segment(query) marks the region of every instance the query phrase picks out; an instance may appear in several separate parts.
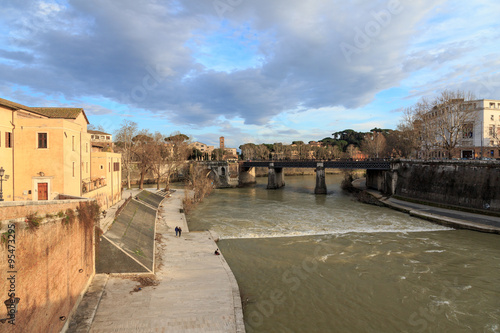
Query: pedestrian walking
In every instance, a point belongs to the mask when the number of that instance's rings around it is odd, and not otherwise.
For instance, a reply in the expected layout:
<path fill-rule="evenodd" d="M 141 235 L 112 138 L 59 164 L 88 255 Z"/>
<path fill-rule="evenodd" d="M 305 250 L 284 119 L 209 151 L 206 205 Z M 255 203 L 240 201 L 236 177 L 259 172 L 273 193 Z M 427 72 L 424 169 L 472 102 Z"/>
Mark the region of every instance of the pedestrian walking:
<path fill-rule="evenodd" d="M 179 228 L 177 225 L 175 228 L 175 236 L 177 237 L 179 233 Z"/>
<path fill-rule="evenodd" d="M 181 227 L 178 227 L 178 231 L 179 237 L 181 237 L 181 233 L 182 231 Z"/>

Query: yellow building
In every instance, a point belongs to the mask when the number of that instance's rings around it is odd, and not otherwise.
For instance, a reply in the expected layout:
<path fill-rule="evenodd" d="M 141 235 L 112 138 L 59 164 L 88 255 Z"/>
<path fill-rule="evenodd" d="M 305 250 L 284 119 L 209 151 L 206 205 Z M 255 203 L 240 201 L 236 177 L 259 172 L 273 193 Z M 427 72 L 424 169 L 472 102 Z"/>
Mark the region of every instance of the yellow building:
<path fill-rule="evenodd" d="M 102 172 L 93 168 L 93 157 L 91 151 L 91 136 L 87 131 L 88 120 L 83 109 L 79 108 L 47 108 L 29 107 L 0 98 L 0 164 L 8 178 L 2 185 L 4 201 L 55 200 L 63 196 L 72 196 L 94 198 L 105 208 L 121 199 L 120 171 Z M 99 154 L 111 154 L 108 159 L 120 162 L 120 154 L 106 153 Z M 113 179 L 112 185 L 108 185 L 108 179 Z M 94 182 L 92 187 L 85 185 Z M 100 155 L 94 158 L 102 159 Z"/>

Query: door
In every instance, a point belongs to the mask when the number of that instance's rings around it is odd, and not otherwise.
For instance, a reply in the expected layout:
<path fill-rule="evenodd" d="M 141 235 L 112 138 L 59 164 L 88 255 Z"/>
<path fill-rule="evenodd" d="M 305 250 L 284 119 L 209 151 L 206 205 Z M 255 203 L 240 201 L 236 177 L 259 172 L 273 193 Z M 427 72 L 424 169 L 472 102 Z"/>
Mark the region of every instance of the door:
<path fill-rule="evenodd" d="M 38 200 L 48 200 L 48 183 L 38 183 Z"/>
<path fill-rule="evenodd" d="M 463 150 L 462 153 L 462 158 L 464 158 L 469 159 L 473 157 L 473 151 L 471 150 Z"/>

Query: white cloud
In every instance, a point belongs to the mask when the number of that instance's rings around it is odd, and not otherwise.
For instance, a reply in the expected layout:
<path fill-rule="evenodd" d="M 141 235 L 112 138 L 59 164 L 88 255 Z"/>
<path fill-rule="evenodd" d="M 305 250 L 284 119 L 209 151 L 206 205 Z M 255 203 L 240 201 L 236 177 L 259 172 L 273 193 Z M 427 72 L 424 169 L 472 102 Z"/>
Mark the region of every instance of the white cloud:
<path fill-rule="evenodd" d="M 498 55 L 498 46 L 491 42 L 498 37 L 497 17 L 491 13 L 500 12 L 499 4 L 492 1 L 383 1 L 361 0 L 353 2 L 322 0 L 260 0 L 233 2 L 231 8 L 217 8 L 212 1 L 186 0 L 145 1 L 69 0 L 66 2 L 6 1 L 4 14 L 0 20 L 0 29 L 7 29 L 11 37 L 0 51 L 0 86 L 12 84 L 44 96 L 62 96 L 61 100 L 78 102 L 97 97 L 109 102 L 94 109 L 108 110 L 110 104 L 121 105 L 128 110 L 139 109 L 157 115 L 166 122 L 194 126 L 220 125 L 220 119 L 235 120 L 231 127 L 220 130 L 237 135 L 235 128 L 247 131 L 240 136 L 255 135 L 264 138 L 305 135 L 297 125 L 307 126 L 311 134 L 319 128 L 347 123 L 350 117 L 356 117 L 360 126 L 387 123 L 387 117 L 375 119 L 374 102 L 378 93 L 401 85 L 407 97 L 412 89 L 417 91 L 416 96 L 454 85 L 468 87 L 480 81 L 477 73 L 489 73 L 491 81 L 485 89 L 492 94 L 500 93 L 495 84 L 498 76 L 491 71 L 499 65 L 487 59 Z M 283 129 L 275 124 L 277 117 L 289 122 Z M 249 125 L 267 125 L 260 133 Z M 347 110 L 330 114 L 324 110 Z"/>

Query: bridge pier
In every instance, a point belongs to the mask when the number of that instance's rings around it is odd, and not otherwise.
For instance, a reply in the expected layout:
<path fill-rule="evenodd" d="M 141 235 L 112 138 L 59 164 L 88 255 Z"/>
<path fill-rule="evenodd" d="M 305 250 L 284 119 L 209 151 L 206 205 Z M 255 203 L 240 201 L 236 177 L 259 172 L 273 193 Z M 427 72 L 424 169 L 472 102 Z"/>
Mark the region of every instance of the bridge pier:
<path fill-rule="evenodd" d="M 239 180 L 239 186 L 251 185 L 256 183 L 255 168 L 256 167 L 240 167 Z"/>
<path fill-rule="evenodd" d="M 314 192 L 316 194 L 327 194 L 327 189 L 325 179 L 325 169 L 323 163 L 318 163 L 316 169 L 316 184 Z"/>
<path fill-rule="evenodd" d="M 285 185 L 284 178 L 283 168 L 276 168 L 274 167 L 274 163 L 270 163 L 269 165 L 268 172 L 268 182 L 267 189 L 277 189 L 282 187 Z"/>

